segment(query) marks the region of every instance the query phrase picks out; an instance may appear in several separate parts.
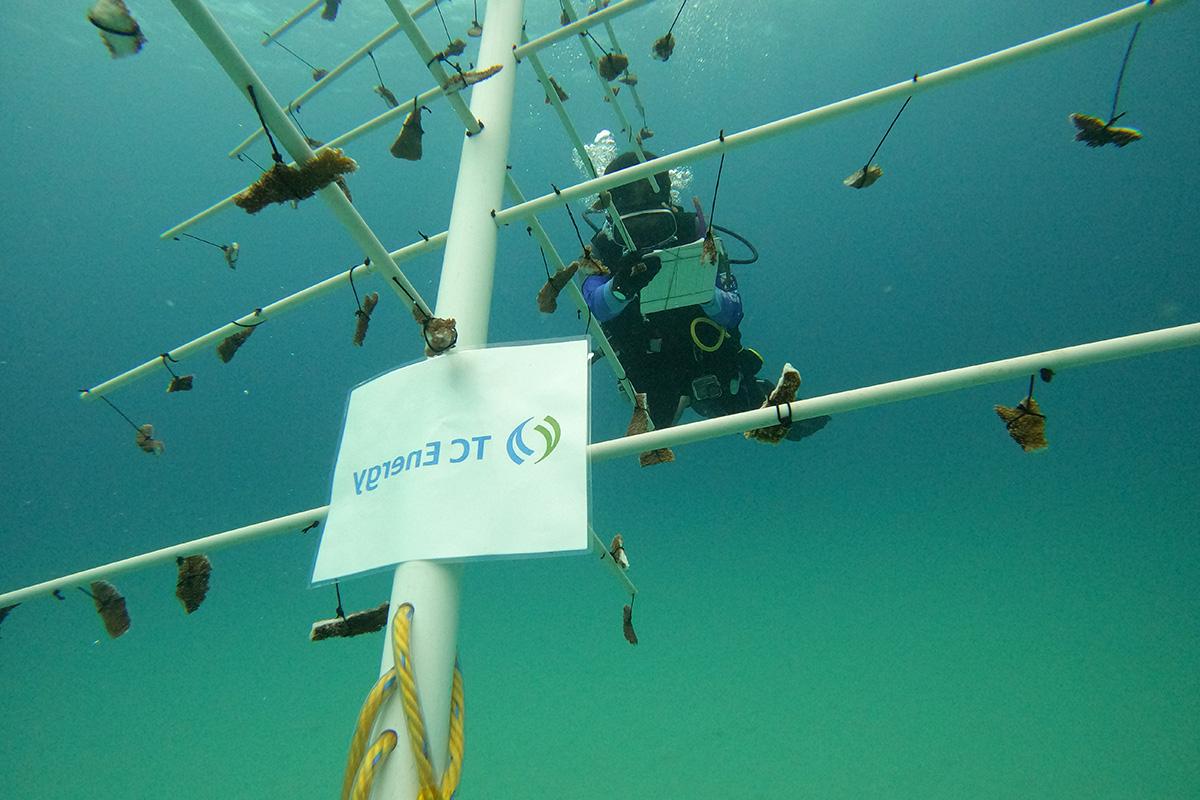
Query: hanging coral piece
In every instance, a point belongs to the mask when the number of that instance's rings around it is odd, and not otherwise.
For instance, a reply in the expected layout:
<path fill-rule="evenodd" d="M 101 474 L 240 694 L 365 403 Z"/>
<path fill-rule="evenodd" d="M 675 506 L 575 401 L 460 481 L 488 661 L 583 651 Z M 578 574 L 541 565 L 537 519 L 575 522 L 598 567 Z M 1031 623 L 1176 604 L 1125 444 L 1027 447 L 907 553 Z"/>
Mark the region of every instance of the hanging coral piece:
<path fill-rule="evenodd" d="M 475 71 L 457 72 L 449 77 L 447 81 L 442 87 L 445 92 L 452 92 L 457 91 L 480 82 L 496 74 L 502 69 L 502 65 L 494 65 L 484 69 Z"/>
<path fill-rule="evenodd" d="M 555 272 L 540 289 L 537 295 L 537 305 L 540 312 L 549 314 L 557 310 L 557 298 L 561 291 L 573 277 L 579 268 L 579 262 L 576 261 L 567 266 L 559 268 Z"/>
<path fill-rule="evenodd" d="M 234 202 L 249 213 L 253 214 L 272 204 L 306 199 L 334 181 L 338 175 L 355 171 L 358 164 L 337 148 L 328 148 L 320 152 L 302 167 L 293 167 L 277 162 L 268 170 L 263 173 L 255 184 L 235 196 Z"/>
<path fill-rule="evenodd" d="M 1043 449 L 1049 446 L 1045 436 L 1045 419 L 1036 400 L 1031 396 L 1026 396 L 1015 408 L 998 405 L 994 407 L 995 412 L 1004 422 L 1011 438 L 1027 452 Z"/>
<path fill-rule="evenodd" d="M 701 256 L 701 263 L 708 264 L 716 264 L 718 259 L 718 252 L 714 236 L 710 227 L 706 233 L 702 247 Z"/>
<path fill-rule="evenodd" d="M 670 58 L 675 47 L 676 42 L 672 33 L 668 32 L 669 33 L 655 41 L 652 47 L 652 54 L 655 59 L 665 62 Z"/>
<path fill-rule="evenodd" d="M 1106 123 L 1099 118 L 1092 116 L 1080 114 L 1071 114 L 1070 119 L 1077 129 L 1075 140 L 1084 142 L 1090 147 L 1097 148 L 1111 143 L 1119 147 L 1123 147 L 1132 142 L 1143 138 L 1142 132 L 1132 128 L 1115 127 L 1111 125 L 1121 114 Z"/>
<path fill-rule="evenodd" d="M 224 245 L 220 248 L 223 252 L 225 261 L 230 269 L 236 269 L 236 264 L 238 260 L 240 252 L 240 247 L 239 243 L 235 241 L 228 245 Z"/>
<path fill-rule="evenodd" d="M 321 19 L 328 21 L 332 21 L 336 20 L 340 5 L 343 0 L 324 0 L 324 7 L 321 14 Z"/>
<path fill-rule="evenodd" d="M 355 311 L 356 321 L 356 326 L 352 343 L 356 346 L 362 346 L 367 332 L 371 314 L 375 308 L 379 300 L 379 292 L 373 292 L 363 296 L 362 308 Z"/>
<path fill-rule="evenodd" d="M 306 135 L 305 139 L 310 148 L 317 150 L 323 146 L 324 142 L 311 137 Z"/>
<path fill-rule="evenodd" d="M 239 349 L 252 334 L 257 326 L 257 325 L 242 328 L 224 339 L 218 346 L 217 351 L 218 356 L 223 363 L 229 363 Z"/>
<path fill-rule="evenodd" d="M 554 77 L 550 75 L 549 82 L 556 93 L 560 102 L 564 102 L 568 100 L 569 96 L 558 83 Z M 545 103 L 549 104 L 551 101 L 549 94 L 545 95 Z"/>
<path fill-rule="evenodd" d="M 650 418 L 648 413 L 647 398 L 645 393 L 636 393 L 633 413 L 625 435 L 629 436 L 644 433 L 650 430 Z M 673 451 L 669 448 L 660 448 L 655 450 L 642 452 L 639 456 L 639 464 L 643 467 L 664 463 L 674 462 L 675 458 Z"/>
<path fill-rule="evenodd" d="M 399 102 L 391 90 L 382 84 L 374 86 L 374 91 L 381 97 L 382 97 L 389 108 L 396 108 L 399 106 Z"/>
<path fill-rule="evenodd" d="M 124 634 L 132 625 L 127 611 L 125 599 L 112 583 L 103 580 L 90 583 L 90 592 L 97 610 L 104 623 L 107 632 L 110 637 L 115 639 Z"/>
<path fill-rule="evenodd" d="M 610 545 L 609 552 L 615 563 L 619 565 L 622 569 L 629 569 L 629 561 L 625 550 L 623 546 L 623 539 L 620 533 L 616 533 L 613 538 Z"/>
<path fill-rule="evenodd" d="M 135 434 L 135 442 L 142 451 L 149 454 L 158 455 L 162 455 L 165 450 L 165 445 L 163 441 L 154 438 L 154 429 L 152 424 L 147 423 L 138 427 Z"/>
<path fill-rule="evenodd" d="M 140 27 L 129 11 L 123 0 L 100 0 L 92 5 L 87 14 L 88 21 L 99 30 L 100 38 L 114 59 L 138 53 L 147 40 L 142 33 Z"/>
<path fill-rule="evenodd" d="M 477 19 L 473 19 L 471 24 L 467 30 L 467 36 L 474 38 L 478 38 L 482 36 L 483 30 L 482 26 Z"/>
<path fill-rule="evenodd" d="M 626 641 L 632 645 L 638 645 L 638 638 L 634 629 L 632 621 L 632 605 L 626 604 L 623 608 L 623 633 Z"/>
<path fill-rule="evenodd" d="M 629 62 L 628 57 L 620 53 L 607 53 L 599 59 L 598 67 L 599 73 L 605 80 L 612 81 L 619 77 L 621 73 L 627 69 Z"/>
<path fill-rule="evenodd" d="M 430 356 L 437 355 L 451 348 L 456 344 L 458 336 L 456 328 L 456 320 L 452 318 L 445 319 L 430 316 L 424 313 L 419 306 L 413 305 L 412 312 L 414 319 L 422 326 L 423 336 L 426 342 L 425 355 Z"/>
<path fill-rule="evenodd" d="M 387 623 L 389 604 L 385 602 L 375 608 L 352 613 L 348 616 L 341 616 L 313 623 L 310 632 L 310 641 L 316 641 L 338 637 L 350 637 L 378 631 Z"/>
<path fill-rule="evenodd" d="M 760 408 L 767 408 L 773 406 L 780 406 L 794 401 L 801 382 L 800 373 L 789 363 L 785 363 L 780 378 L 775 388 L 765 400 Z M 778 444 L 787 436 L 791 423 L 789 411 L 789 417 L 787 421 L 768 427 L 751 430 L 744 433 L 745 438 L 769 444 Z"/>
<path fill-rule="evenodd" d="M 595 275 L 605 275 L 609 274 L 608 268 L 600 261 L 593 257 L 590 245 L 585 245 L 581 257 L 572 263 L 577 267 L 581 273 L 588 276 Z"/>
<path fill-rule="evenodd" d="M 178 572 L 176 590 L 175 595 L 183 605 L 186 614 L 192 614 L 204 600 L 209 589 L 209 580 L 211 572 L 211 562 L 204 554 L 177 558 Z"/>
<path fill-rule="evenodd" d="M 643 126 L 640 130 L 638 134 L 637 138 L 639 142 L 652 138 L 653 138 L 655 132 L 651 129 Z"/>
<path fill-rule="evenodd" d="M 855 172 L 843 180 L 843 184 L 850 188 L 860 189 L 868 187 L 875 183 L 883 174 L 882 168 L 877 164 L 869 164 Z"/>
<path fill-rule="evenodd" d="M 623 84 L 634 87 L 638 84 L 638 79 L 635 73 L 626 71 L 624 75 L 619 78 L 618 81 Z"/>
<path fill-rule="evenodd" d="M 460 38 L 456 38 L 450 42 L 444 50 L 434 54 L 433 59 L 429 62 L 440 61 L 445 61 L 449 58 L 458 56 L 465 52 L 466 46 L 465 41 Z"/>
<path fill-rule="evenodd" d="M 166 390 L 167 393 L 172 393 L 192 390 L 193 386 L 194 375 L 173 375 Z"/>
<path fill-rule="evenodd" d="M 423 154 L 422 142 L 423 130 L 421 126 L 421 116 L 423 111 L 429 111 L 426 106 L 415 106 L 414 100 L 414 110 L 407 115 L 403 124 L 401 132 L 391 146 L 390 152 L 394 157 L 412 161 L 417 161 L 421 159 Z"/>

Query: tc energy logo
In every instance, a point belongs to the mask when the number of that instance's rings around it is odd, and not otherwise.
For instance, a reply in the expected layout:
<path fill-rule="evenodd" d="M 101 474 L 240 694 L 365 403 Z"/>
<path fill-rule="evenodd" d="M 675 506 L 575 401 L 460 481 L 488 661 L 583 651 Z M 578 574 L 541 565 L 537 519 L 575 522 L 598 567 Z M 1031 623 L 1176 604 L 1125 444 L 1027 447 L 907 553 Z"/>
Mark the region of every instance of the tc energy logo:
<path fill-rule="evenodd" d="M 561 438 L 561 429 L 559 423 L 553 416 L 546 415 L 541 422 L 533 426 L 533 431 L 539 434 L 543 441 L 539 442 L 535 440 L 535 444 L 539 446 L 541 453 L 532 463 L 538 463 L 550 456 L 557 446 Z M 537 451 L 526 444 L 526 428 L 534 418 L 530 417 L 518 424 L 507 437 L 506 448 L 508 457 L 517 465 L 523 464 L 526 460 L 535 455 Z"/>

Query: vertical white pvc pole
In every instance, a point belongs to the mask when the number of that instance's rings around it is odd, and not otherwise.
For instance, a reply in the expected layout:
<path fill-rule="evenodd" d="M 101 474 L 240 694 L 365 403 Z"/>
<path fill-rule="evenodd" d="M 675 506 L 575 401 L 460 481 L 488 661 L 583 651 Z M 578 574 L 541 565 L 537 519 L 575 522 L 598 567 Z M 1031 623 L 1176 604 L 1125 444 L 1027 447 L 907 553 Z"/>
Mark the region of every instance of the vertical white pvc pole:
<path fill-rule="evenodd" d="M 435 311 L 437 316 L 456 318 L 460 347 L 483 346 L 487 339 L 498 229 L 491 216 L 492 209 L 500 209 L 505 182 L 516 75 L 512 49 L 519 41 L 525 0 L 488 0 L 478 63 L 480 69 L 497 63 L 504 67 L 498 74 L 472 88 L 470 110 L 484 125 L 482 132 L 464 139 Z M 391 615 L 404 602 L 414 605 L 411 646 L 417 690 L 423 710 L 430 755 L 438 780 L 448 761 L 450 691 L 456 654 L 461 566 L 422 562 L 400 564 L 395 573 L 391 598 Z M 402 739 L 377 778 L 373 797 L 388 800 L 415 800 L 419 788 L 415 765 L 405 741 L 407 732 L 398 695 L 383 710 L 377 729 L 393 728 Z M 389 625 L 379 672 L 386 672 L 393 664 Z M 439 358 L 455 358 L 453 351 Z M 456 502 L 461 498 L 446 498 L 446 502 Z"/>

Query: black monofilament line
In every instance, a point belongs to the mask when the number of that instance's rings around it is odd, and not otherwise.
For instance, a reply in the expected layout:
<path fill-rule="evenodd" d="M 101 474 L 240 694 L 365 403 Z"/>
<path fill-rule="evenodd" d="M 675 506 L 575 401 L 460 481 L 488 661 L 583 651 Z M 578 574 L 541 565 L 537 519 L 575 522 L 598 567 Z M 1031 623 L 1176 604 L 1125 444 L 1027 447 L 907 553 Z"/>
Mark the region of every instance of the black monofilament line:
<path fill-rule="evenodd" d="M 551 275 L 548 266 L 548 262 L 544 251 L 539 245 L 539 251 L 541 255 L 543 262 L 544 268 L 547 278 L 547 280 L 551 280 Z"/>
<path fill-rule="evenodd" d="M 136 431 L 140 431 L 139 426 L 105 396 L 100 394 L 100 398 L 106 403 L 132 426 Z"/>
<path fill-rule="evenodd" d="M 1035 375 L 1031 375 L 1030 378 L 1028 391 L 1027 395 L 1027 399 L 1032 399 L 1035 382 Z"/>
<path fill-rule="evenodd" d="M 173 362 L 178 363 L 178 361 L 172 357 L 166 351 L 160 355 L 163 364 L 174 379 L 179 377 L 174 371 L 168 362 Z"/>
<path fill-rule="evenodd" d="M 882 146 L 887 137 L 912 98 L 911 94 L 905 101 L 875 149 L 865 164 L 864 169 L 870 165 Z"/>
<path fill-rule="evenodd" d="M 239 161 L 244 158 L 252 163 L 260 172 L 265 171 L 263 167 L 255 160 L 247 154 L 243 153 L 239 153 L 237 157 Z"/>
<path fill-rule="evenodd" d="M 611 55 L 607 49 L 592 35 L 590 31 L 584 31 L 584 34 L 594 42 L 601 50 L 607 57 Z"/>
<path fill-rule="evenodd" d="M 580 229 L 579 229 L 569 204 L 565 204 L 564 207 L 566 209 L 567 213 L 578 239 L 581 249 L 586 247 L 581 235 Z"/>
<path fill-rule="evenodd" d="M 385 83 L 382 77 L 374 56 L 372 52 L 368 51 L 368 55 L 373 63 L 380 85 L 384 87 Z"/>
<path fill-rule="evenodd" d="M 339 582 L 335 581 L 335 591 L 337 598 L 337 607 L 335 612 L 339 618 L 345 619 L 342 600 L 340 594 Z"/>
<path fill-rule="evenodd" d="M 715 206 L 725 158 L 725 153 L 722 153 L 721 158 L 719 163 L 718 174 L 714 188 L 713 198 L 710 208 L 710 212 L 708 220 L 708 228 L 705 235 L 711 234 L 713 223 L 715 216 Z M 722 141 L 723 139 L 723 131 L 722 133 Z"/>
<path fill-rule="evenodd" d="M 673 30 L 681 15 L 683 10 L 687 3 L 687 0 L 683 0 L 679 9 L 668 31 L 667 36 L 670 36 Z"/>
<path fill-rule="evenodd" d="M 1126 69 L 1136 37 L 1140 28 L 1140 21 L 1134 28 L 1125 53 L 1117 80 L 1109 121 L 1110 125 L 1117 117 L 1117 109 L 1119 96 L 1124 76 Z"/>
<path fill-rule="evenodd" d="M 356 303 L 360 312 L 362 311 L 362 307 L 353 279 L 353 272 L 357 265 L 351 267 L 348 274 L 349 282 L 355 297 Z"/>
<path fill-rule="evenodd" d="M 260 108 L 253 85 L 247 85 L 247 89 L 258 117 L 272 149 L 273 160 L 278 163 L 282 163 L 282 157 L 274 141 L 271 133 Z"/>
<path fill-rule="evenodd" d="M 440 5 L 439 0 L 435 0 L 434 5 L 442 24 L 449 44 L 453 42 L 452 38 L 449 33 L 445 20 L 440 9 Z"/>
<path fill-rule="evenodd" d="M 220 249 L 224 251 L 227 247 L 187 233 L 181 233 L 180 235 L 184 236 Z M 178 241 L 180 237 L 176 236 L 172 239 Z"/>
<path fill-rule="evenodd" d="M 477 0 L 473 0 L 473 21 L 478 23 L 478 17 Z"/>
<path fill-rule="evenodd" d="M 311 69 L 316 70 L 317 68 L 277 40 L 273 38 L 271 41 L 292 55 Z"/>
<path fill-rule="evenodd" d="M 298 118 L 296 110 L 291 110 L 287 113 L 289 113 L 292 119 L 295 123 L 306 140 L 309 139 L 308 135 L 302 124 Z"/>

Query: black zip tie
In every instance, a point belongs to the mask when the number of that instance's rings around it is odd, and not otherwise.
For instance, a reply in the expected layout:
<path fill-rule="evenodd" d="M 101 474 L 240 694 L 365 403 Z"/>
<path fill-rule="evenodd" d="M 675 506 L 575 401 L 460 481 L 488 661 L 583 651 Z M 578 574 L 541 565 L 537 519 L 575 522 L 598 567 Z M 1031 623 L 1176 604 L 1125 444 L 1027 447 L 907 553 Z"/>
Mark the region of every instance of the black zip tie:
<path fill-rule="evenodd" d="M 253 85 L 248 83 L 247 89 L 258 117 L 272 149 L 273 159 L 276 163 L 283 163 L 282 157 L 277 148 L 271 133 L 269 127 L 266 123 L 258 103 Z"/>
<path fill-rule="evenodd" d="M 715 216 L 715 205 L 719 190 L 719 186 L 723 170 L 723 166 L 725 158 L 725 153 L 722 153 L 721 158 L 719 163 L 718 174 L 714 188 L 713 196 L 708 221 L 708 229 L 706 232 L 706 237 L 711 234 L 713 223 Z M 722 143 L 724 142 L 724 133 L 723 129 L 719 133 L 719 138 Z"/>
<path fill-rule="evenodd" d="M 442 23 L 444 31 L 446 34 L 448 43 L 452 43 L 453 40 L 449 33 L 448 29 L 440 8 L 440 4 L 439 0 L 434 0 L 435 9 Z"/>
<path fill-rule="evenodd" d="M 667 36 L 670 36 L 673 30 L 681 15 L 683 10 L 687 3 L 687 0 L 683 0 L 679 9 L 668 31 Z"/>
<path fill-rule="evenodd" d="M 785 429 L 790 428 L 793 422 L 790 402 L 785 404 L 776 404 L 775 408 L 778 424 L 784 427 Z M 781 413 L 781 409 L 787 407 L 787 416 L 785 420 Z"/>
<path fill-rule="evenodd" d="M 265 319 L 259 322 L 251 324 L 244 324 L 232 319 L 230 323 L 243 328 L 253 328 L 262 324 L 266 321 Z M 260 315 L 262 311 L 262 308 L 256 308 L 252 313 L 256 316 Z"/>
<path fill-rule="evenodd" d="M 1117 108 L 1119 96 L 1125 72 L 1131 53 L 1133 45 L 1140 28 L 1141 23 L 1139 21 L 1135 26 L 1128 44 L 1122 63 L 1118 77 L 1114 94 L 1112 108 L 1109 121 L 1106 126 L 1110 125 L 1118 119 Z"/>
<path fill-rule="evenodd" d="M 97 600 L 93 594 L 82 587 L 76 587 L 78 590 L 94 600 Z"/>
<path fill-rule="evenodd" d="M 162 352 L 160 357 L 164 366 L 172 376 L 174 378 L 178 378 L 178 376 L 171 367 L 169 362 L 180 363 L 170 355 L 169 352 Z"/>
<path fill-rule="evenodd" d="M 193 239 L 225 251 L 228 246 L 218 244 L 203 238 L 186 233 L 181 233 L 180 235 Z M 176 241 L 180 241 L 179 236 L 173 236 L 172 238 Z"/>
<path fill-rule="evenodd" d="M 104 395 L 99 395 L 100 399 L 104 400 L 107 404 L 131 425 L 135 430 L 140 432 L 140 427 Z M 90 394 L 89 390 L 85 389 L 80 389 L 79 391 L 84 394 Z"/>
<path fill-rule="evenodd" d="M 292 55 L 311 69 L 315 71 L 315 70 L 319 69 L 307 61 L 276 39 L 271 39 L 271 41 Z M 264 31 L 264 35 L 269 37 L 271 36 Z"/>
<path fill-rule="evenodd" d="M 60 589 L 52 590 L 52 594 L 55 598 L 57 600 L 61 601 L 65 600 L 65 597 Z"/>
<path fill-rule="evenodd" d="M 425 234 L 419 229 L 417 230 L 418 235 L 422 238 L 424 242 L 430 242 L 430 237 Z"/>
<path fill-rule="evenodd" d="M 350 268 L 348 275 L 350 286 L 351 286 L 358 308 L 357 314 L 363 314 L 362 306 L 353 280 L 353 271 L 359 265 L 355 265 Z"/>
<path fill-rule="evenodd" d="M 304 534 L 316 528 L 320 524 L 320 520 L 315 520 L 300 530 L 300 534 Z"/>
<path fill-rule="evenodd" d="M 391 280 L 404 292 L 414 307 L 420 310 L 425 319 L 422 323 L 422 335 L 428 349 L 435 353 L 441 353 L 454 347 L 457 343 L 458 335 L 456 330 L 453 338 L 449 345 L 443 348 L 435 348 L 429 340 L 427 331 L 429 322 L 434 318 L 432 312 L 427 312 L 418 305 L 415 299 L 394 275 Z"/>
<path fill-rule="evenodd" d="M 906 99 L 890 125 L 868 160 L 864 166 L 864 170 L 869 167 L 875 156 L 879 151 L 887 137 L 912 98 L 911 94 Z"/>

